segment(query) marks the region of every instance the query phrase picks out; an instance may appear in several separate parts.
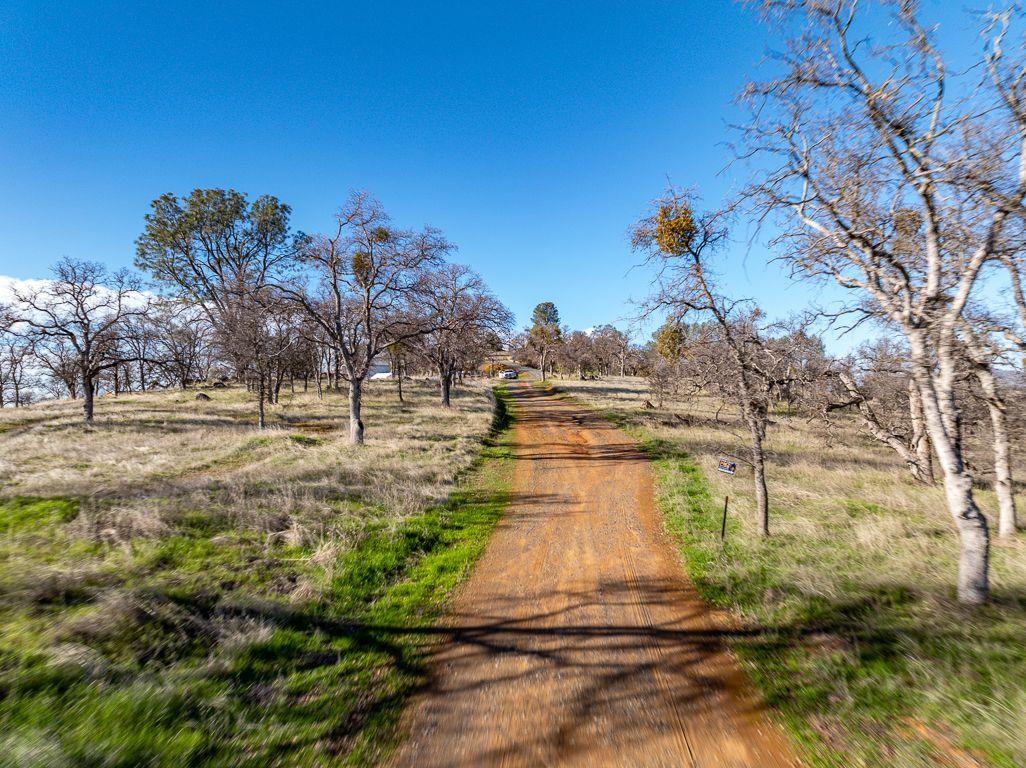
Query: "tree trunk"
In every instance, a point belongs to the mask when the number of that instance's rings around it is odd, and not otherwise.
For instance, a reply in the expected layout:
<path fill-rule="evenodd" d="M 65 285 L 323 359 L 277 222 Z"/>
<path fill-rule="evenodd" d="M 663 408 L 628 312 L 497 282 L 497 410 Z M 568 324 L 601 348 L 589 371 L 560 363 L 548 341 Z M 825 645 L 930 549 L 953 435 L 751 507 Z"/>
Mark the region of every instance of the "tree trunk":
<path fill-rule="evenodd" d="M 401 363 L 398 363 L 396 367 L 396 375 L 398 398 L 399 402 L 405 402 L 403 394 L 402 383 L 403 376 Z"/>
<path fill-rule="evenodd" d="M 995 490 L 999 504 L 999 537 L 1009 538 L 1015 535 L 1018 527 L 1017 513 L 1013 491 L 1013 485 L 1010 462 L 1010 451 L 1005 419 L 1004 409 L 989 405 L 994 437 Z"/>
<path fill-rule="evenodd" d="M 922 400 L 914 379 L 910 377 L 908 386 L 912 437 L 911 447 L 916 457 L 915 465 L 910 465 L 914 477 L 919 481 L 928 485 L 933 485 L 935 481 L 933 462 L 933 448 L 927 431 L 923 409 Z"/>
<path fill-rule="evenodd" d="M 355 378 L 350 380 L 349 389 L 349 409 L 350 431 L 350 443 L 354 445 L 362 445 L 364 442 L 364 427 L 361 417 L 362 395 L 362 380 Z"/>
<path fill-rule="evenodd" d="M 960 538 L 960 547 L 958 582 L 957 590 L 959 602 L 976 605 L 985 603 L 989 597 L 989 534 L 987 522 L 975 503 L 972 492 L 972 480 L 968 473 L 945 472 L 944 485 L 949 508 L 954 517 Z"/>
<path fill-rule="evenodd" d="M 280 403 L 280 392 L 284 382 L 284 377 L 285 373 L 283 369 L 279 369 L 276 375 L 274 386 L 274 403 Z"/>
<path fill-rule="evenodd" d="M 987 404 L 992 426 L 995 476 L 994 488 L 999 504 L 999 514 L 998 531 L 1000 537 L 1007 538 L 1014 536 L 1017 529 L 1017 515 L 1013 491 L 1013 485 L 1010 462 L 1010 450 L 1006 419 L 1006 405 L 998 390 L 997 383 L 989 368 L 980 366 L 975 370 Z"/>
<path fill-rule="evenodd" d="M 948 355 L 939 373 L 935 375 L 923 342 L 912 335 L 910 341 L 913 371 L 922 402 L 927 426 L 942 472 L 948 510 L 954 521 L 960 538 L 960 553 L 957 592 L 959 603 L 977 605 L 985 603 L 989 597 L 989 533 L 986 519 L 977 506 L 972 491 L 972 478 L 964 463 L 959 431 L 958 413 L 953 391 L 955 376 L 954 367 L 950 360 L 950 350 L 939 350 L 939 355 Z"/>
<path fill-rule="evenodd" d="M 450 396 L 452 376 L 451 372 L 447 371 L 440 367 L 440 401 L 442 406 L 446 408 L 451 407 L 450 400 Z"/>
<path fill-rule="evenodd" d="M 92 423 L 94 415 L 94 382 L 92 374 L 83 373 L 83 388 L 84 398 L 83 407 L 84 419 L 86 423 Z"/>
<path fill-rule="evenodd" d="M 763 446 L 765 427 L 758 424 L 757 415 L 753 414 L 748 417 L 753 459 L 753 477 L 756 495 L 758 532 L 760 536 L 769 536 L 768 492 L 765 474 L 765 456 Z"/>
<path fill-rule="evenodd" d="M 547 356 L 545 352 L 543 352 L 540 359 L 541 365 L 541 373 L 542 381 L 546 381 L 546 374 Z"/>
<path fill-rule="evenodd" d="M 259 429 L 264 429 L 266 425 L 265 412 L 265 380 L 262 370 L 258 377 L 259 381 L 258 388 L 258 425 Z"/>

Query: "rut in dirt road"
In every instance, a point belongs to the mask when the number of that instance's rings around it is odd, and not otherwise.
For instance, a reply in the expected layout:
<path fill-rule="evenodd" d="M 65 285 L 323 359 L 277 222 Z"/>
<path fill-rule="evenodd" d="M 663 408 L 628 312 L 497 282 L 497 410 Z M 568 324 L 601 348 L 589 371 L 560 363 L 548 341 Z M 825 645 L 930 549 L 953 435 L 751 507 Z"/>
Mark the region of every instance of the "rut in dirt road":
<path fill-rule="evenodd" d="M 431 661 L 429 687 L 415 700 L 405 722 L 410 736 L 394 758 L 393 766 L 415 768 L 511 766 L 675 766 L 769 768 L 798 765 L 788 743 L 766 717 L 724 645 L 724 633 L 687 581 L 665 535 L 654 507 L 651 465 L 626 435 L 583 408 L 524 384 L 514 386 L 516 464 L 511 506 L 447 616 L 446 638 Z"/>

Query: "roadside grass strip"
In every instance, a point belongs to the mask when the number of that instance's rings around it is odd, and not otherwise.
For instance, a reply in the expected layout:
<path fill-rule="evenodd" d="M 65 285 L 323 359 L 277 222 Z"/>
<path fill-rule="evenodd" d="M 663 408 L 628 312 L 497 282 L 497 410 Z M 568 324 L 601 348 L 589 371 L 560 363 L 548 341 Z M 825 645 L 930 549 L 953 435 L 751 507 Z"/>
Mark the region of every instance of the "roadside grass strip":
<path fill-rule="evenodd" d="M 628 407 L 610 405 L 571 388 L 572 396 L 630 434 L 653 460 L 658 504 L 697 591 L 709 603 L 727 609 L 732 631 L 729 645 L 753 679 L 764 700 L 802 748 L 807 764 L 816 768 L 974 766 L 1015 768 L 1026 763 L 1026 595 L 997 587 L 991 604 L 974 610 L 961 607 L 946 593 L 894 569 L 893 560 L 907 549 L 922 552 L 921 557 L 941 557 L 950 535 L 931 518 L 850 497 L 829 499 L 771 478 L 771 538 L 760 539 L 747 519 L 752 503 L 747 479 L 711 482 L 715 457 L 705 456 L 701 465 L 685 446 L 688 427 L 652 427 L 665 417 Z M 865 534 L 878 529 L 894 533 L 887 549 Z M 731 494 L 725 540 L 720 540 L 725 491 Z"/>

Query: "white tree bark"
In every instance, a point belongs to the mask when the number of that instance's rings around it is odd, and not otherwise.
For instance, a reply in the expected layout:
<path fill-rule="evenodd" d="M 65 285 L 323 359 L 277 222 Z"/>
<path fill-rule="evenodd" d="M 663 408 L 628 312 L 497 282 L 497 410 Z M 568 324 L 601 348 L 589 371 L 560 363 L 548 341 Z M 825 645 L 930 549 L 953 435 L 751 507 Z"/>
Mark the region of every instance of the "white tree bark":
<path fill-rule="evenodd" d="M 766 466 L 763 442 L 765 429 L 764 422 L 760 423 L 756 415 L 750 414 L 747 419 L 751 438 L 751 448 L 753 459 L 753 475 L 756 497 L 756 517 L 759 535 L 765 537 L 770 535 L 769 526 L 768 493 L 765 470 Z"/>
<path fill-rule="evenodd" d="M 935 481 L 933 461 L 933 451 L 925 421 L 925 415 L 923 411 L 922 400 L 914 379 L 910 378 L 908 386 L 910 419 L 912 427 L 912 437 L 911 441 L 912 449 L 916 457 L 916 470 L 912 473 L 923 483 L 933 485 Z"/>
<path fill-rule="evenodd" d="M 999 504 L 998 533 L 1001 538 L 1008 538 L 1014 536 L 1017 530 L 1017 514 L 1013 491 L 1013 485 L 1011 469 L 1011 454 L 1006 419 L 1006 404 L 1001 396 L 993 373 L 988 366 L 980 366 L 975 372 L 982 389 L 991 421 L 992 431 L 995 476 L 994 488 Z"/>
<path fill-rule="evenodd" d="M 948 511 L 954 522 L 959 536 L 960 549 L 957 591 L 959 601 L 966 604 L 981 604 L 987 601 L 989 594 L 989 531 L 987 521 L 976 503 L 973 493 L 973 479 L 965 465 L 962 454 L 959 415 L 954 396 L 955 369 L 952 350 L 939 346 L 940 365 L 936 371 L 930 363 L 921 334 L 912 333 L 911 344 L 913 375 L 920 393 L 928 433 L 936 451 L 942 475 Z"/>

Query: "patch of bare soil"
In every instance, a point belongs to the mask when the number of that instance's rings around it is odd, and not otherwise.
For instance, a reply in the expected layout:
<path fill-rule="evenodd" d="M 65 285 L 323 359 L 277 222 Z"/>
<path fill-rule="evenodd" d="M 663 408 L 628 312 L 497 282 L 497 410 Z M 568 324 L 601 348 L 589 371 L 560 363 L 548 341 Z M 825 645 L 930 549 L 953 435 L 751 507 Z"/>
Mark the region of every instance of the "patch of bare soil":
<path fill-rule="evenodd" d="M 684 575 L 655 510 L 651 464 L 626 435 L 583 408 L 528 385 L 515 386 L 517 459 L 512 502 L 481 560 L 452 607 L 441 643 L 432 661 L 430 682 L 409 711 L 405 726 L 409 736 L 392 761 L 395 767 L 488 766 L 699 766 L 703 768 L 773 768 L 799 764 L 789 744 L 767 716 L 724 644 L 728 631 L 698 597 Z"/>

